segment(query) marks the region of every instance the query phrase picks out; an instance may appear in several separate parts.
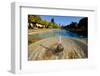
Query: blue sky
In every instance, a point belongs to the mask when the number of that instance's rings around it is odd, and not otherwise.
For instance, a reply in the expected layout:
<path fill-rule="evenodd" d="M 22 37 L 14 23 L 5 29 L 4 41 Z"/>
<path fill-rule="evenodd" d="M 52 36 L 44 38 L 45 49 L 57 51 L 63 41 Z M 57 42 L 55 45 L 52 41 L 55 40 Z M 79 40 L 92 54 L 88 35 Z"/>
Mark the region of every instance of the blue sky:
<path fill-rule="evenodd" d="M 63 25 L 67 25 L 71 23 L 72 22 L 77 22 L 78 23 L 79 22 L 81 18 L 82 18 L 84 17 L 72 16 L 39 16 L 44 20 L 51 21 L 52 18 L 54 18 L 55 23 Z"/>

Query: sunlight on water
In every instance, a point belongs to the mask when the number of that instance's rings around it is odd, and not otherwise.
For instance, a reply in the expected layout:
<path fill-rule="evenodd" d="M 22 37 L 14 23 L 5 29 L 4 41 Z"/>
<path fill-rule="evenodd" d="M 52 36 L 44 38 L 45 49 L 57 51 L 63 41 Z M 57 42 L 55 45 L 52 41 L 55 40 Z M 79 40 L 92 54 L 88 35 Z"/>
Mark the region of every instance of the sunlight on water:
<path fill-rule="evenodd" d="M 34 38 L 41 38 L 41 39 L 45 38 L 54 37 L 58 37 L 60 43 L 61 41 L 62 36 L 63 37 L 68 38 L 81 38 L 81 36 L 75 33 L 65 30 L 59 29 L 60 30 L 56 30 L 49 32 L 48 32 L 41 34 L 35 34 L 31 36 Z"/>

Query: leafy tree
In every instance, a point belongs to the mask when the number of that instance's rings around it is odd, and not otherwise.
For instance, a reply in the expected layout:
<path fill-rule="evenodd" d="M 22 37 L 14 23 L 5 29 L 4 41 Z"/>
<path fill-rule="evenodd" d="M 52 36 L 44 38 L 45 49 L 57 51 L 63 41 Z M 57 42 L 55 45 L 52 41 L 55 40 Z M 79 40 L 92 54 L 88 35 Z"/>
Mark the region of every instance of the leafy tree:
<path fill-rule="evenodd" d="M 65 29 L 76 33 L 86 37 L 88 36 L 88 18 L 86 17 L 84 18 L 83 18 L 78 22 L 80 23 L 73 22 L 70 24 L 63 27 L 63 29 Z"/>
<path fill-rule="evenodd" d="M 52 23 L 56 23 L 54 21 L 54 18 L 52 18 L 51 21 Z"/>
<path fill-rule="evenodd" d="M 41 24 L 45 27 L 47 27 L 49 23 L 49 22 L 45 20 L 41 20 L 40 23 Z"/>
<path fill-rule="evenodd" d="M 42 20 L 41 19 L 40 16 L 36 15 L 28 15 L 28 22 L 31 23 L 40 23 L 38 22 Z"/>
<path fill-rule="evenodd" d="M 52 18 L 50 22 L 46 20 L 42 20 L 40 16 L 36 15 L 28 15 L 28 21 L 29 25 L 28 28 L 32 28 L 31 29 L 35 27 L 36 27 L 36 23 L 38 23 L 42 25 L 43 27 L 47 28 L 51 27 L 49 28 L 59 28 L 59 25 L 55 23 L 54 18 Z"/>
<path fill-rule="evenodd" d="M 36 23 L 39 23 L 41 20 L 40 16 L 36 15 L 28 15 L 28 24 L 29 22 L 28 28 L 31 29 L 36 26 Z M 32 23 L 34 26 L 31 26 Z"/>
<path fill-rule="evenodd" d="M 79 24 L 78 24 L 80 28 L 84 28 L 84 30 L 87 30 L 88 26 L 87 28 L 88 24 L 88 18 L 86 17 L 84 18 L 82 18 L 79 22 Z"/>

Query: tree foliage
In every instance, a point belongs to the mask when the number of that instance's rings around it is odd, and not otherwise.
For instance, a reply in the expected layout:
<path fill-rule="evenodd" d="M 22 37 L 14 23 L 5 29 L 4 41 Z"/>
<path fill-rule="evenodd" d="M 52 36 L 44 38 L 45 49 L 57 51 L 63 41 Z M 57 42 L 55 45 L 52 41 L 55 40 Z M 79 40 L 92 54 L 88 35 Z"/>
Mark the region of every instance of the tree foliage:
<path fill-rule="evenodd" d="M 78 22 L 80 23 L 73 22 L 68 25 L 62 27 L 62 28 L 76 33 L 87 37 L 88 35 L 88 18 L 86 17 L 84 18 L 83 18 Z"/>
<path fill-rule="evenodd" d="M 54 18 L 52 18 L 51 21 L 52 23 L 56 23 L 54 21 Z"/>
<path fill-rule="evenodd" d="M 50 22 L 46 20 L 42 20 L 40 16 L 36 15 L 28 15 L 28 19 L 29 27 L 32 28 L 30 24 L 30 23 L 34 24 L 34 28 L 36 24 L 36 23 L 41 24 L 43 27 L 48 28 L 50 27 L 55 28 L 59 28 L 59 25 L 54 22 L 54 18 L 51 19 L 51 22 Z"/>
<path fill-rule="evenodd" d="M 32 23 L 39 23 L 41 20 L 40 16 L 36 15 L 28 15 L 28 22 L 30 23 L 34 22 Z"/>

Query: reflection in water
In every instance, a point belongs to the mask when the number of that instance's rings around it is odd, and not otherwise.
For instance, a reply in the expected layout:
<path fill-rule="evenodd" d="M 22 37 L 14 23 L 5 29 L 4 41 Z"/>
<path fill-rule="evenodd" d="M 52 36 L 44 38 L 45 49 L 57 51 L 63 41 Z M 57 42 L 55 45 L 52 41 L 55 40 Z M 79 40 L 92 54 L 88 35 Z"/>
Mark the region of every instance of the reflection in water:
<path fill-rule="evenodd" d="M 59 30 L 55 30 L 51 32 L 44 33 L 40 34 L 35 34 L 31 36 L 34 38 L 42 38 L 40 39 L 51 37 L 57 36 L 59 38 L 59 42 L 61 42 L 61 37 L 70 38 L 79 38 L 83 37 L 73 32 L 72 32 L 65 30 L 61 29 Z"/>

